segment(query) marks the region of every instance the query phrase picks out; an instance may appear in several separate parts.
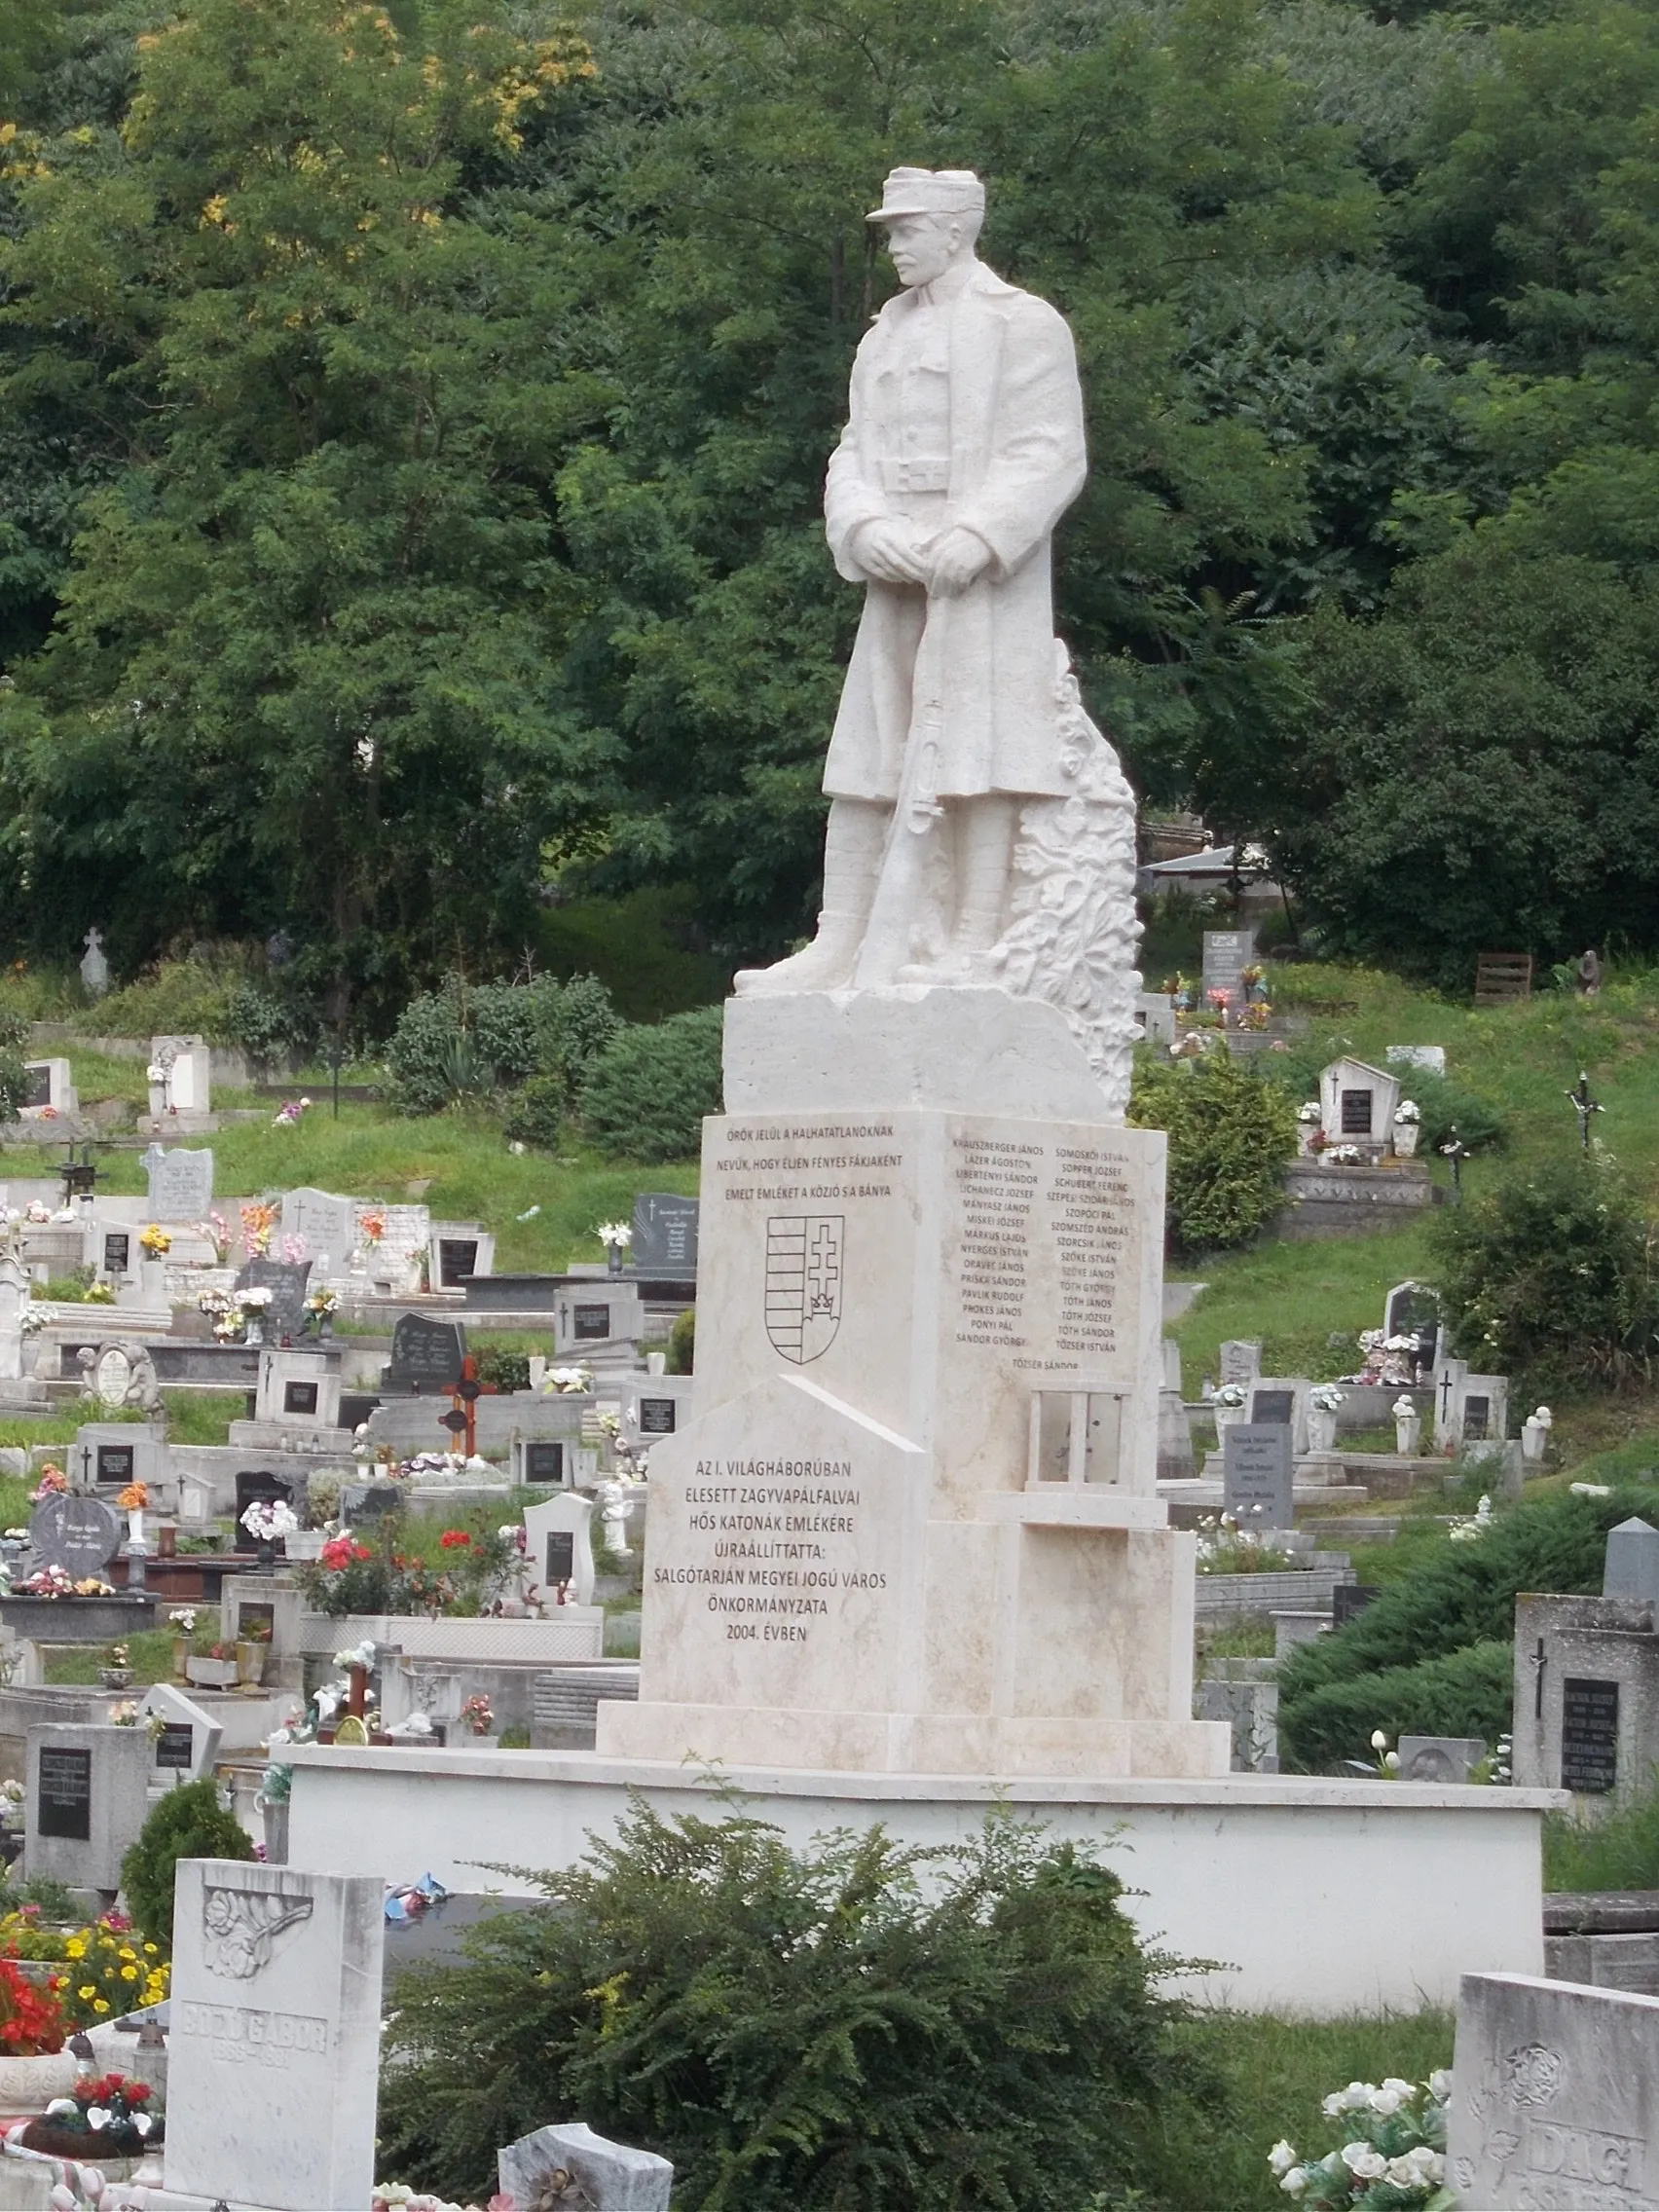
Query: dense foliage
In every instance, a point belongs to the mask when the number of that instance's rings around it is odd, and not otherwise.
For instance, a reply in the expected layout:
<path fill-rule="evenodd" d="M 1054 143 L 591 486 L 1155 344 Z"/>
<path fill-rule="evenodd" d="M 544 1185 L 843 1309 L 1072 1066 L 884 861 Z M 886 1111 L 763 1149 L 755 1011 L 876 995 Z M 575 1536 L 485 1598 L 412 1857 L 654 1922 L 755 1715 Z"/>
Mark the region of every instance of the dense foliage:
<path fill-rule="evenodd" d="M 1196 1060 L 1173 1061 L 1147 1051 L 1137 1061 L 1128 1120 L 1134 1124 L 1164 1129 L 1168 1137 L 1166 1219 L 1171 1249 L 1182 1256 L 1245 1244 L 1261 1231 L 1284 1203 L 1282 1169 L 1296 1150 L 1296 1117 L 1285 1088 L 1265 1079 L 1253 1060 L 1217 1051 Z"/>
<path fill-rule="evenodd" d="M 590 1061 L 580 1094 L 581 1115 L 588 1132 L 612 1154 L 649 1163 L 694 1156 L 700 1151 L 702 1120 L 722 1111 L 722 1010 L 717 1007 L 673 1016 L 657 1025 L 627 1025 Z"/>
<path fill-rule="evenodd" d="M 168 1954 L 172 1948 L 175 1864 L 180 1858 L 253 1860 L 255 1849 L 238 1821 L 221 1803 L 216 1783 L 208 1776 L 168 1790 L 150 1811 L 135 1841 L 128 1850 L 122 1862 L 122 1889 L 142 1938 Z"/>
<path fill-rule="evenodd" d="M 1606 1530 L 1631 1515 L 1659 1516 L 1659 1493 L 1621 1487 L 1604 1498 L 1556 1493 L 1502 1511 L 1479 1540 L 1453 1545 L 1415 1567 L 1410 1577 L 1390 1585 L 1348 1625 L 1294 1651 L 1279 1668 L 1279 1733 L 1286 1764 L 1316 1770 L 1366 1752 L 1372 1729 L 1495 1736 L 1506 1725 L 1515 1599 L 1520 1592 L 1601 1592 Z"/>
<path fill-rule="evenodd" d="M 1137 2202 L 1156 2140 L 1203 2089 L 1177 2033 L 1182 2009 L 1155 1988 L 1166 1963 L 1140 1948 L 1115 1875 L 1071 1846 L 1000 1818 L 961 1846 L 903 1849 L 878 1828 L 792 1850 L 777 1829 L 751 1819 L 667 1821 L 637 1803 L 613 1843 L 595 1843 L 585 1863 L 538 1877 L 549 1902 L 486 1923 L 463 1937 L 468 1966 L 413 1969 L 395 1984 L 380 2107 L 381 2163 L 449 2195 L 486 2194 L 498 2144 L 575 2110 L 602 2133 L 658 2150 L 676 2163 L 676 2202 L 694 2212 L 1074 2212 L 1088 2202 Z"/>
<path fill-rule="evenodd" d="M 1326 939 L 1462 982 L 1487 944 L 1563 957 L 1609 932 L 1659 940 L 1654 340 L 1659 331 L 1659 17 L 1610 0 L 1501 0 L 1371 12 L 1350 0 L 851 0 L 812 13 L 741 0 L 598 0 L 572 23 L 500 0 L 10 0 L 0 30 L 0 938 L 61 957 L 96 920 L 124 976 L 173 940 L 290 939 L 281 997 L 379 1025 L 447 970 L 509 971 L 562 885 L 684 885 L 703 940 L 732 953 L 775 950 L 813 911 L 823 751 L 857 606 L 824 550 L 818 501 L 856 338 L 893 280 L 861 218 L 893 160 L 974 164 L 990 184 L 989 261 L 1061 306 L 1078 333 L 1093 474 L 1059 539 L 1058 618 L 1144 792 L 1268 840 Z M 241 1007 L 249 1044 L 284 1044 L 273 1008 Z"/>
<path fill-rule="evenodd" d="M 1435 1275 L 1458 1353 L 1486 1372 L 1510 1374 L 1529 1389 L 1630 1385 L 1651 1382 L 1659 1349 L 1659 1280 L 1655 1272 L 1654 1231 L 1641 1203 L 1609 1160 L 1599 1155 L 1538 1163 L 1503 1176 L 1457 1207 L 1441 1210 L 1430 1222 Z"/>
<path fill-rule="evenodd" d="M 416 995 L 399 1014 L 387 1050 L 391 1103 L 410 1115 L 427 1115 L 468 1098 L 519 1093 L 510 1114 L 532 1121 L 532 1128 L 508 1130 L 541 1142 L 556 1137 L 560 1115 L 578 1095 L 591 1062 L 621 1026 L 603 986 L 591 976 L 573 977 L 565 985 L 548 977 L 530 984 L 473 984 L 452 972 L 437 991 Z M 537 1087 L 529 1101 L 523 1095 L 533 1083 Z"/>

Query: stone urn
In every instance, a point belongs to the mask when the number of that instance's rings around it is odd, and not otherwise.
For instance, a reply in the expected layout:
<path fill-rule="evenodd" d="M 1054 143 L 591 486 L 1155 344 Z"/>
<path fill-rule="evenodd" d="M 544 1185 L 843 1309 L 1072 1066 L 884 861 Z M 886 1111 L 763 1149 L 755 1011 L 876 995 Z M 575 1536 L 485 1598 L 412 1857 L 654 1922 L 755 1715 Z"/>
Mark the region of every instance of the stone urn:
<path fill-rule="evenodd" d="M 1395 1154 L 1399 1159 L 1408 1160 L 1414 1158 L 1417 1152 L 1420 1133 L 1420 1124 L 1416 1122 L 1403 1122 L 1396 1120 L 1392 1125 L 1392 1146 Z"/>
<path fill-rule="evenodd" d="M 1399 1456 L 1416 1456 L 1420 1449 L 1422 1422 L 1421 1417 L 1415 1409 L 1408 1414 L 1394 1413 L 1396 1451 Z"/>
<path fill-rule="evenodd" d="M 267 1642 L 239 1641 L 236 1646 L 238 1678 L 241 1685 L 258 1685 L 263 1682 L 270 1646 Z"/>
<path fill-rule="evenodd" d="M 1236 1405 L 1230 1405 L 1212 1400 L 1212 1412 L 1217 1434 L 1218 1446 L 1222 1444 L 1225 1431 L 1228 1427 L 1247 1420 L 1249 1410 L 1247 1401 Z"/>
<path fill-rule="evenodd" d="M 1311 1454 L 1330 1454 L 1335 1450 L 1337 1416 L 1335 1411 L 1310 1407 L 1308 1415 L 1309 1448 Z"/>

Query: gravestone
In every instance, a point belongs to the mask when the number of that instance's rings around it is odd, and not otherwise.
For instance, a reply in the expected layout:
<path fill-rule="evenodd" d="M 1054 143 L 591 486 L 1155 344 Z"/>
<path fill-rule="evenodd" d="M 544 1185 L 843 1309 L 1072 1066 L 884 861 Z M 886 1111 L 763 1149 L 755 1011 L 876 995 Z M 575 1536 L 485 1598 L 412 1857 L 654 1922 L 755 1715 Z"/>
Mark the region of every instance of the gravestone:
<path fill-rule="evenodd" d="M 1255 963 L 1255 930 L 1235 931 L 1204 931 L 1202 947 L 1202 983 L 1206 1004 L 1211 990 L 1224 989 L 1231 993 L 1231 1011 L 1235 1011 L 1243 1002 L 1245 994 L 1242 978 L 1242 970 Z"/>
<path fill-rule="evenodd" d="M 383 1377 L 385 1386 L 393 1391 L 448 1392 L 461 1382 L 467 1351 L 466 1329 L 460 1323 L 408 1313 L 400 1317 L 393 1331 L 391 1360 Z"/>
<path fill-rule="evenodd" d="M 1253 1387 L 1260 1374 L 1262 1344 L 1260 1340 L 1231 1340 L 1222 1342 L 1219 1350 L 1220 1380 L 1221 1385 L 1237 1384 L 1249 1388 Z"/>
<path fill-rule="evenodd" d="M 25 1063 L 23 1091 L 19 1103 L 19 1109 L 25 1111 L 45 1109 L 52 1104 L 52 1063 L 45 1061 Z"/>
<path fill-rule="evenodd" d="M 1402 1735 L 1396 1747 L 1399 1760 L 1398 1777 L 1404 1781 L 1467 1784 L 1472 1769 L 1487 1757 L 1489 1747 L 1483 1739 Z"/>
<path fill-rule="evenodd" d="M 1419 1344 L 1419 1357 L 1431 1358 L 1441 1319 L 1439 1296 L 1428 1286 L 1413 1281 L 1408 1281 L 1395 1286 L 1389 1293 L 1384 1306 L 1383 1330 L 1385 1338 L 1416 1336 Z"/>
<path fill-rule="evenodd" d="M 654 2153 L 615 2144 L 579 2122 L 547 2125 L 498 2151 L 498 2175 L 500 2193 L 516 2205 L 527 2207 L 552 2200 L 549 2186 L 561 2171 L 571 2177 L 580 2194 L 572 2198 L 587 2212 L 669 2212 L 674 2169 L 672 2163 Z"/>
<path fill-rule="evenodd" d="M 518 1479 L 528 1485 L 564 1485 L 566 1481 L 565 1456 L 566 1446 L 562 1439 L 523 1439 L 522 1444 L 522 1471 Z"/>
<path fill-rule="evenodd" d="M 699 1202 L 696 1198 L 670 1194 L 641 1193 L 635 1197 L 631 1255 L 638 1275 L 693 1281 L 697 1272 Z"/>
<path fill-rule="evenodd" d="M 99 1272 L 110 1276 L 125 1276 L 131 1271 L 133 1264 L 133 1249 L 135 1238 L 130 1231 L 105 1231 L 103 1235 Z"/>
<path fill-rule="evenodd" d="M 531 1581 L 540 1589 L 543 1604 L 550 1605 L 560 1583 L 569 1585 L 568 1600 L 584 1606 L 593 1603 L 594 1566 L 591 1542 L 592 1500 L 570 1491 L 557 1497 L 526 1508 L 523 1515 Z"/>
<path fill-rule="evenodd" d="M 101 1576 L 121 1546 L 126 1528 L 122 1516 L 100 1497 L 63 1493 L 47 1496 L 35 1507 L 30 1519 L 30 1538 L 38 1564 L 58 1567 L 76 1580 Z"/>
<path fill-rule="evenodd" d="M 310 1259 L 297 1265 L 257 1257 L 248 1260 L 237 1275 L 235 1289 L 269 1288 L 274 1296 L 265 1311 L 264 1324 L 267 1341 L 276 1343 L 298 1336 L 305 1326 L 305 1305 L 312 1267 Z"/>
<path fill-rule="evenodd" d="M 477 1270 L 481 1238 L 474 1236 L 440 1236 L 435 1240 L 437 1253 L 437 1288 L 461 1287 L 470 1280 Z"/>
<path fill-rule="evenodd" d="M 95 926 L 87 932 L 84 940 L 85 951 L 78 970 L 90 998 L 96 1000 L 107 994 L 110 982 L 110 967 L 102 946 L 101 932 Z"/>
<path fill-rule="evenodd" d="M 1357 1584 L 1338 1585 L 1333 1592 L 1332 1629 L 1341 1629 L 1366 1609 L 1381 1595 L 1381 1586 Z"/>
<path fill-rule="evenodd" d="M 149 1179 L 148 1204 L 151 1218 L 158 1222 L 195 1222 L 203 1219 L 211 1208 L 214 1187 L 214 1155 L 210 1149 L 166 1148 L 152 1144 L 142 1158 Z"/>
<path fill-rule="evenodd" d="M 1631 1517 L 1610 1530 L 1605 1541 L 1603 1596 L 1609 1598 L 1625 1599 L 1659 1606 L 1659 1530 L 1639 1517 Z M 1659 1626 L 1659 1611 L 1654 1617 Z"/>
<path fill-rule="evenodd" d="M 355 1201 L 350 1198 L 302 1186 L 283 1194 L 281 1213 L 281 1236 L 303 1238 L 306 1254 L 321 1273 L 337 1274 L 344 1272 L 357 1241 Z"/>
<path fill-rule="evenodd" d="M 1292 1433 L 1287 1423 L 1229 1423 L 1223 1434 L 1225 1512 L 1236 1518 L 1242 1530 L 1253 1533 L 1291 1530 L 1294 1524 Z"/>
<path fill-rule="evenodd" d="M 1446 1069 L 1446 1053 L 1444 1048 L 1437 1046 L 1389 1046 L 1384 1049 L 1385 1065 L 1419 1069 L 1439 1076 L 1444 1076 Z"/>
<path fill-rule="evenodd" d="M 168 1456 L 165 1439 L 155 1426 L 126 1422 L 87 1423 L 77 1429 L 74 1444 L 65 1458 L 67 1470 L 83 1489 L 93 1488 L 104 1495 L 136 1480 L 152 1490 L 152 1502 L 161 1503 L 159 1493 L 168 1481 Z"/>
<path fill-rule="evenodd" d="M 1255 1387 L 1252 1393 L 1250 1405 L 1250 1423 L 1257 1426 L 1270 1425 L 1290 1428 L 1295 1421 L 1295 1393 L 1293 1389 Z"/>
<path fill-rule="evenodd" d="M 344 1877 L 232 1861 L 180 1860 L 176 1873 L 165 2188 L 168 2193 L 294 2212 L 366 2205 L 372 2193 L 382 1996 L 384 1886 L 379 1876 Z"/>
<path fill-rule="evenodd" d="M 278 1501 L 293 1506 L 295 1497 L 295 1481 L 268 1471 L 242 1471 L 236 1474 L 235 1531 L 234 1548 L 237 1553 L 253 1553 L 260 1548 L 259 1540 L 243 1524 L 242 1516 L 252 1503 Z"/>
<path fill-rule="evenodd" d="M 395 1483 L 344 1484 L 341 1491 L 341 1516 L 344 1523 L 353 1527 L 366 1522 L 382 1519 L 400 1512 L 406 1502 L 406 1493 Z"/>
<path fill-rule="evenodd" d="M 1563 1681 L 1561 1787 L 1582 1794 L 1606 1794 L 1615 1790 L 1618 1780 L 1620 1683 L 1615 1679 L 1567 1676 Z"/>
<path fill-rule="evenodd" d="M 1543 2207 L 1619 2207 L 1643 2212 L 1659 2200 L 1659 1999 L 1521 1975 L 1469 1974 L 1460 1981 L 1452 2096 L 1448 2116 L 1447 2183 L 1466 2212 L 1534 2212 Z"/>
<path fill-rule="evenodd" d="M 120 1887 L 122 1860 L 145 1821 L 153 1747 L 144 1728 L 48 1722 L 28 1728 L 24 1863 L 27 1877 L 55 1879 L 72 1887 L 113 1893 Z"/>
<path fill-rule="evenodd" d="M 154 1683 L 141 1700 L 140 1714 L 145 1719 L 154 1714 L 161 1724 L 154 1745 L 155 1779 L 170 1782 L 175 1778 L 187 1782 L 213 1773 L 223 1734 L 222 1728 L 203 1708 L 169 1683 Z"/>

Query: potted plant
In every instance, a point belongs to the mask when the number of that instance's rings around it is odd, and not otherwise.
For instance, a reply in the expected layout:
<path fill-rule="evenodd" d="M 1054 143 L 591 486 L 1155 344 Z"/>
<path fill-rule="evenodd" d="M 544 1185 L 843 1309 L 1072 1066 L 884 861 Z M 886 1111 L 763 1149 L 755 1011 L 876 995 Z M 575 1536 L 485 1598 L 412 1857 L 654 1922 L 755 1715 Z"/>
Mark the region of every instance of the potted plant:
<path fill-rule="evenodd" d="M 241 1524 L 255 1539 L 258 1548 L 257 1561 L 261 1572 L 272 1572 L 276 1564 L 276 1545 L 297 1531 L 300 1526 L 299 1518 L 290 1505 L 280 1498 L 253 1501 L 240 1516 Z"/>
<path fill-rule="evenodd" d="M 24 1973 L 12 1956 L 0 1956 L 0 2098 L 10 2112 L 36 2110 L 72 2089 L 80 2068 L 76 2057 L 63 2048 L 66 2029 L 59 1990 L 66 1977 L 49 1972 L 40 1983 Z"/>
<path fill-rule="evenodd" d="M 95 2157 L 101 2161 L 140 2157 L 150 2143 L 162 2141 L 162 2121 L 147 2111 L 153 2092 L 149 2083 L 114 2073 L 78 2078 L 68 2095 L 54 2098 L 41 2117 L 30 2121 L 19 2138 L 25 2148 L 55 2157 L 83 2160 Z"/>
<path fill-rule="evenodd" d="M 1244 1385 L 1234 1382 L 1223 1384 L 1214 1391 L 1211 1401 L 1219 1442 L 1228 1426 L 1246 1419 L 1248 1394 Z"/>
<path fill-rule="evenodd" d="M 250 1619 L 241 1623 L 236 1649 L 240 1683 L 255 1687 L 263 1682 L 269 1654 L 272 1634 L 270 1624 L 260 1619 Z"/>
<path fill-rule="evenodd" d="M 100 1685 L 108 1689 L 124 1689 L 130 1686 L 132 1678 L 128 1645 L 117 1641 L 106 1648 L 99 1671 Z"/>
<path fill-rule="evenodd" d="M 460 1730 L 463 1747 L 477 1749 L 495 1748 L 498 1741 L 491 1700 L 487 1694 L 475 1694 L 464 1702 L 460 1716 Z"/>
<path fill-rule="evenodd" d="M 173 1629 L 172 1661 L 173 1678 L 177 1681 L 188 1681 L 187 1667 L 196 1627 L 197 1617 L 194 1607 L 182 1606 L 171 1610 L 167 1616 L 168 1625 Z"/>
<path fill-rule="evenodd" d="M 618 1222 L 603 1222 L 598 1225 L 595 1233 L 606 1250 L 608 1274 L 612 1276 L 621 1276 L 626 1253 L 632 1242 L 632 1230 L 629 1224 Z"/>
<path fill-rule="evenodd" d="M 1420 1112 L 1416 1102 L 1408 1098 L 1401 1101 L 1393 1116 L 1392 1138 L 1394 1153 L 1401 1159 L 1413 1159 L 1417 1150 L 1420 1132 Z"/>
<path fill-rule="evenodd" d="M 203 1654 L 192 1653 L 185 1664 L 188 1680 L 195 1686 L 227 1689 L 236 1685 L 240 1674 L 235 1648 L 214 1641 Z"/>
<path fill-rule="evenodd" d="M 1335 1449 L 1337 1412 L 1346 1399 L 1346 1393 L 1333 1384 L 1322 1384 L 1314 1387 L 1309 1394 L 1308 1419 L 1309 1451 L 1316 1454 L 1328 1454 Z"/>
<path fill-rule="evenodd" d="M 306 1326 L 314 1332 L 319 1342 L 330 1342 L 334 1335 L 334 1316 L 338 1309 L 338 1294 L 332 1289 L 324 1287 L 312 1291 L 305 1303 Z"/>

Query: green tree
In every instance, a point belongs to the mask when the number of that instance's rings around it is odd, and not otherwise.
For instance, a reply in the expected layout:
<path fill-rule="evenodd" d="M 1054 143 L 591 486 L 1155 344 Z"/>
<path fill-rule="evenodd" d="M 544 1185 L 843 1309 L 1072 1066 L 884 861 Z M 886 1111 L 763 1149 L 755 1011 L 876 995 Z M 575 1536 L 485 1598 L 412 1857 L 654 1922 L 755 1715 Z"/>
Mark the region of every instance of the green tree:
<path fill-rule="evenodd" d="M 1218 1049 L 1196 1060 L 1170 1061 L 1146 1053 L 1137 1061 L 1128 1119 L 1133 1125 L 1165 1129 L 1168 1139 L 1166 1220 L 1171 1246 L 1185 1255 L 1250 1242 L 1284 1203 L 1283 1168 L 1296 1150 L 1295 1110 L 1283 1088 L 1265 1080 L 1252 1061 Z"/>
<path fill-rule="evenodd" d="M 175 1868 L 180 1857 L 252 1861 L 255 1849 L 238 1821 L 220 1802 L 217 1784 L 209 1775 L 174 1788 L 154 1806 L 122 1862 L 122 1887 L 141 1934 L 170 1954 L 172 1947 Z"/>

